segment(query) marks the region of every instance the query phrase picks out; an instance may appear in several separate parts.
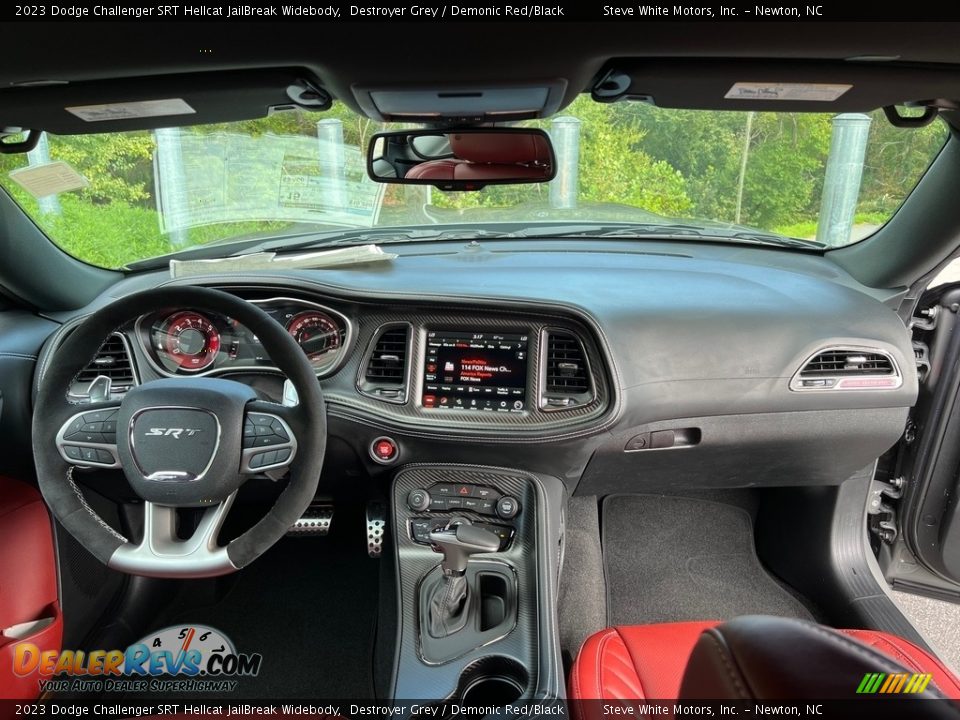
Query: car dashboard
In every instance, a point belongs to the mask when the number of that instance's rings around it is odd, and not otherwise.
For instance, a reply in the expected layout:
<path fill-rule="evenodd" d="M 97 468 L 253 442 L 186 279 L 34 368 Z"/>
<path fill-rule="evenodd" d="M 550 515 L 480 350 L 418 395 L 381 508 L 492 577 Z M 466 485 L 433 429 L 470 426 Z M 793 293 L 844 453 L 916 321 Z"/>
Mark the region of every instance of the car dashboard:
<path fill-rule="evenodd" d="M 505 465 L 558 475 L 576 489 L 608 492 L 664 481 L 692 487 L 837 483 L 872 461 L 897 440 L 917 387 L 908 330 L 883 299 L 818 254 L 708 244 L 603 242 L 590 245 L 524 241 L 488 245 L 445 243 L 401 246 L 392 262 L 351 268 L 202 276 L 183 280 L 162 272 L 130 274 L 82 312 L 53 318 L 62 323 L 43 349 L 36 380 L 41 380 L 45 361 L 86 311 L 137 290 L 188 282 L 226 290 L 263 308 L 301 344 L 321 383 L 333 434 L 351 449 L 353 465 L 376 474 L 386 465 L 441 459 L 474 463 L 495 451 Z M 236 321 L 196 308 L 172 307 L 121 326 L 73 387 L 79 399 L 93 376 L 114 374 L 113 390 L 163 377 L 215 375 L 251 384 L 268 400 L 284 401 L 284 381 L 254 335 Z M 373 447 L 386 435 L 398 451 L 385 463 Z M 757 464 L 757 450 L 772 463 Z"/>
<path fill-rule="evenodd" d="M 331 527 L 331 498 L 364 498 L 368 555 L 392 557 L 397 595 L 386 622 L 395 629 L 396 655 L 385 693 L 391 697 L 448 696 L 496 671 L 539 698 L 562 695 L 556 602 L 568 497 L 742 488 L 834 485 L 871 474 L 875 461 L 901 437 L 919 385 L 910 332 L 893 308 L 898 298 L 864 287 L 821 254 L 708 243 L 512 240 L 486 244 L 448 242 L 398 245 L 395 260 L 347 268 L 232 273 L 172 279 L 166 271 L 131 273 L 82 310 L 23 320 L 42 341 L 34 377 L 34 392 L 71 331 L 94 310 L 142 291 L 188 284 L 220 289 L 260 307 L 302 347 L 322 389 L 326 421 L 325 451 L 317 495 L 287 534 L 325 534 Z M 300 400 L 253 333 L 237 320 L 199 307 L 170 307 L 122 322 L 72 383 L 71 395 L 80 408 L 96 393 L 120 399 L 135 386 L 166 378 L 213 376 L 246 384 L 263 400 L 290 405 Z M 500 546 L 495 558 L 472 561 L 468 581 L 501 613 L 478 612 L 477 630 L 441 638 L 422 633 L 428 587 L 439 587 L 433 537 L 465 523 L 487 530 Z M 285 480 L 277 429 L 254 423 L 243 429 L 244 452 L 266 458 L 252 470 L 234 504 L 243 516 L 272 506 Z M 139 501 L 113 466 L 92 462 L 73 475 L 86 492 L 128 509 Z M 89 423 L 81 408 L 79 433 L 107 432 L 110 420 Z M 4 413 L 3 424 L 17 445 L 17 413 Z"/>

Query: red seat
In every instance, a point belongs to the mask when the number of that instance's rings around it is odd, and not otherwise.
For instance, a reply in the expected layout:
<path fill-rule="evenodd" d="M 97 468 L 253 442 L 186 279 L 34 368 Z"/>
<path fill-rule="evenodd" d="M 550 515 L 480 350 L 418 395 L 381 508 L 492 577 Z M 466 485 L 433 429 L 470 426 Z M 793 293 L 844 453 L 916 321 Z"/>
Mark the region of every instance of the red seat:
<path fill-rule="evenodd" d="M 587 699 L 617 700 L 674 699 L 681 697 L 681 688 L 690 658 L 703 632 L 719 625 L 717 621 L 704 621 L 612 627 L 595 634 L 585 641 L 572 668 L 569 680 L 569 697 L 574 700 Z M 837 632 L 875 649 L 912 673 L 931 673 L 931 683 L 945 698 L 960 699 L 960 681 L 933 655 L 902 638 L 871 630 L 841 630 Z M 855 679 L 846 678 L 851 694 L 855 693 Z"/>
<path fill-rule="evenodd" d="M 488 181 L 525 177 L 532 179 L 544 179 L 550 168 L 550 153 L 549 146 L 542 137 L 519 134 L 497 134 L 467 133 L 451 133 L 449 137 L 451 150 L 455 157 L 424 162 L 410 169 L 405 177 L 409 179 L 435 180 Z"/>
<path fill-rule="evenodd" d="M 22 643 L 29 643 L 37 647 L 39 651 L 60 650 L 62 638 L 62 619 L 59 607 L 57 573 L 52 526 L 48 510 L 36 488 L 19 481 L 0 477 L 0 594 L 0 633 L 11 627 L 50 618 L 54 621 L 37 628 L 35 632 L 19 639 L 0 634 L 0 699 L 33 699 L 39 696 L 39 675 L 32 673 L 24 676 L 16 675 L 13 670 L 16 647 Z"/>

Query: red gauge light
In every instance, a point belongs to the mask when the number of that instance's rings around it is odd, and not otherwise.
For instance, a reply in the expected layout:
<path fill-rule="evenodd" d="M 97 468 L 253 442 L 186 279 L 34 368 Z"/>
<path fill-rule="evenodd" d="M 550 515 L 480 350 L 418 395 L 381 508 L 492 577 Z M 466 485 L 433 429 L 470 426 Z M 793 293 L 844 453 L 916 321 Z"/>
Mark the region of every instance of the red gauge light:
<path fill-rule="evenodd" d="M 180 311 L 166 318 L 160 328 L 160 348 L 169 360 L 176 364 L 179 369 L 186 372 L 199 372 L 211 366 L 216 359 L 221 347 L 221 339 L 219 331 L 209 318 L 194 311 Z"/>
<path fill-rule="evenodd" d="M 287 325 L 287 331 L 299 344 L 309 359 L 315 360 L 327 353 L 340 347 L 341 341 L 341 329 L 334 319 L 325 313 L 311 310 L 299 313 L 290 319 Z"/>

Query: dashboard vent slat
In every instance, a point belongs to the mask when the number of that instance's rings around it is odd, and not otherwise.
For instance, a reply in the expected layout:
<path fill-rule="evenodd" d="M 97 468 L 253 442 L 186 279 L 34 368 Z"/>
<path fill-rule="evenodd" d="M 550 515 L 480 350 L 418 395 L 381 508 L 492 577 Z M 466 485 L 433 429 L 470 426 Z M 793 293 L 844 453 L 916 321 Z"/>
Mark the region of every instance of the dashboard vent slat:
<path fill-rule="evenodd" d="M 590 392 L 590 383 L 588 369 L 583 347 L 578 338 L 567 332 L 550 331 L 547 338 L 545 384 L 545 388 L 548 393 L 562 395 L 580 395 Z"/>
<path fill-rule="evenodd" d="M 135 379 L 128 350 L 125 342 L 121 336 L 114 334 L 106 340 L 91 362 L 77 375 L 75 382 L 80 385 L 89 384 L 99 376 L 107 376 L 111 381 L 111 388 L 114 393 L 123 393 L 130 389 L 135 383 Z"/>
<path fill-rule="evenodd" d="M 406 375 L 406 363 L 408 340 L 408 331 L 406 327 L 399 326 L 384 330 L 378 339 L 368 359 L 364 376 L 367 382 L 374 383 L 381 385 L 385 384 L 403 386 Z"/>
<path fill-rule="evenodd" d="M 893 365 L 889 357 L 880 353 L 856 350 L 829 350 L 817 354 L 804 366 L 800 373 L 800 377 L 807 378 L 833 376 L 882 375 L 890 375 L 895 373 Z"/>

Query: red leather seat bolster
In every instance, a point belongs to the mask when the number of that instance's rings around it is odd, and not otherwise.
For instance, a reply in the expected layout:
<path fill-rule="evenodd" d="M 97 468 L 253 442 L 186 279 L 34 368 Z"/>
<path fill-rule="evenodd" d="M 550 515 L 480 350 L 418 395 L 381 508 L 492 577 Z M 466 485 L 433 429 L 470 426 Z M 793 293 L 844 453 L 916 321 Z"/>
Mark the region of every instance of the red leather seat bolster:
<path fill-rule="evenodd" d="M 462 160 L 448 159 L 425 162 L 410 169 L 404 179 L 439 180 L 485 181 L 500 180 L 510 177 L 538 179 L 544 177 L 545 172 L 542 167 L 528 167 L 521 165 L 475 163 Z"/>
<path fill-rule="evenodd" d="M 462 162 L 456 159 L 443 159 L 424 162 L 409 169 L 405 175 L 405 179 L 453 180 L 457 167 Z"/>
<path fill-rule="evenodd" d="M 16 480 L 0 477 L 0 601 L 0 631 L 12 626 L 52 617 L 54 621 L 31 636 L 18 640 L 0 634 L 0 698 L 33 699 L 39 695 L 38 675 L 16 676 L 12 671 L 16 646 L 22 642 L 34 644 L 41 650 L 59 650 L 62 642 L 62 619 L 58 602 L 57 569 L 50 516 L 39 492 L 31 486 Z"/>
<path fill-rule="evenodd" d="M 585 641 L 571 670 L 567 692 L 571 699 L 673 699 L 678 697 L 684 672 L 693 648 L 702 632 L 717 625 L 717 621 L 705 621 L 612 627 L 595 634 Z M 934 656 L 910 642 L 889 634 L 867 630 L 839 630 L 844 634 L 870 646 L 917 673 L 930 673 L 934 684 L 944 696 L 960 700 L 960 681 Z"/>
<path fill-rule="evenodd" d="M 609 628 L 593 635 L 585 641 L 572 668 L 569 683 L 569 696 L 573 699 L 631 699 L 676 698 L 687 661 L 700 634 L 718 622 L 700 621 L 636 626 L 622 626 Z"/>

